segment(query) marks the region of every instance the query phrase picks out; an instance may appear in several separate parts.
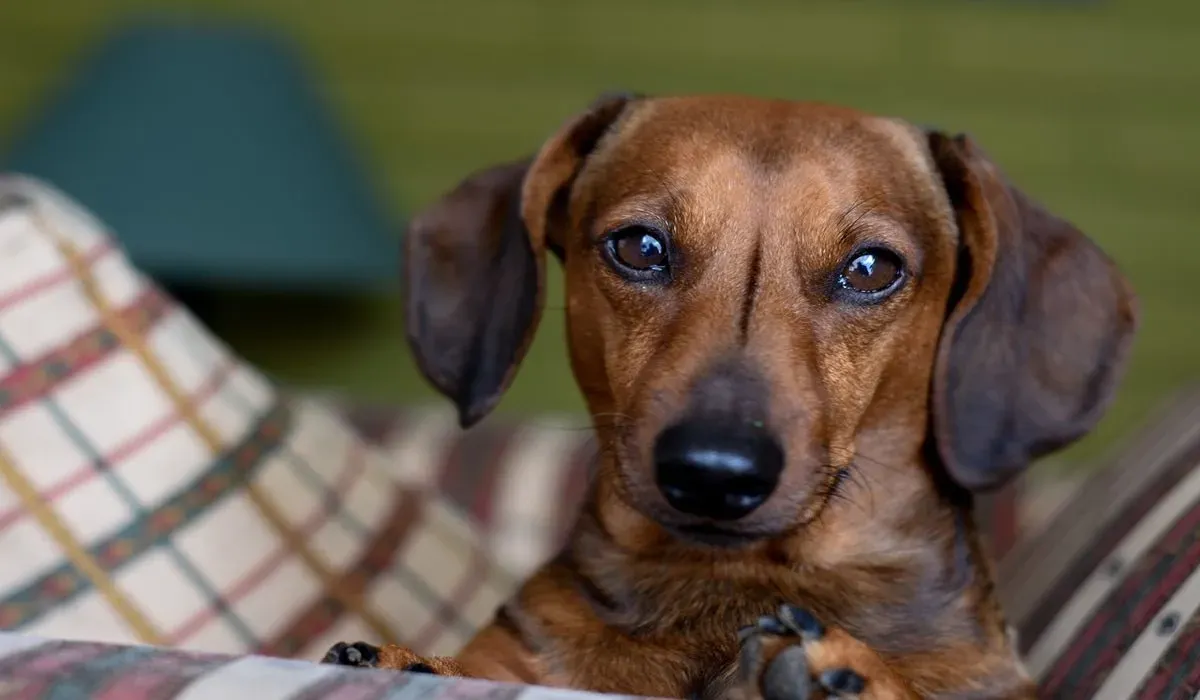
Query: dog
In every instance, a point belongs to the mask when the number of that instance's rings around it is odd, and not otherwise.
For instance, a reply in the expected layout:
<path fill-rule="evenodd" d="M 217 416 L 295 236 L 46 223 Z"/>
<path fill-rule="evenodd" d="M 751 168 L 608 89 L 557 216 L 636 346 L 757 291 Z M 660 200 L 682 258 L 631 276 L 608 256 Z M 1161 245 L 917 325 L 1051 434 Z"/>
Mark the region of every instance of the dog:
<path fill-rule="evenodd" d="M 456 658 L 420 658 L 403 647 L 340 643 L 324 661 L 647 696 L 774 698 L 1031 698 L 1035 693 L 994 592 L 992 567 L 973 519 L 972 499 L 1089 432 L 1112 400 L 1138 323 L 1135 295 L 1113 262 L 1078 230 L 1014 187 L 973 139 L 837 106 L 735 96 L 605 95 L 551 137 L 534 157 L 476 172 L 412 221 L 406 242 L 407 334 L 422 373 L 457 406 L 464 428 L 487 416 L 512 380 L 542 314 L 547 251 L 564 266 L 568 346 L 573 371 L 592 417 L 600 453 L 583 511 L 564 550 L 536 572 Z"/>

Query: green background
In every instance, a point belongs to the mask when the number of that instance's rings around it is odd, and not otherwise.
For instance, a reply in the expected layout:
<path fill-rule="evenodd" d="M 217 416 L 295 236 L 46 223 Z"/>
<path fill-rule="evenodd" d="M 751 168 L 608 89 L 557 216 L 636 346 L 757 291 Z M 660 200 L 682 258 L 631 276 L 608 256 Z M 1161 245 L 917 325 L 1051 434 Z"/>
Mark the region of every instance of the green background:
<path fill-rule="evenodd" d="M 473 168 L 527 153 L 571 114 L 606 89 L 630 89 L 651 92 L 735 92 L 841 102 L 973 134 L 1025 189 L 1088 232 L 1121 263 L 1140 294 L 1144 322 L 1127 382 L 1098 434 L 1067 455 L 1081 462 L 1138 422 L 1166 393 L 1200 376 L 1200 236 L 1196 223 L 1200 216 L 1200 4 L 1187 0 L 1107 2 L 1013 0 L 869 1 L 683 0 L 580 2 L 541 0 L 344 0 L 324 3 L 277 0 L 200 0 L 185 3 L 82 0 L 0 0 L 0 146 L 14 136 L 91 40 L 135 10 L 168 10 L 262 22 L 299 40 L 316 77 L 399 218 L 425 204 Z M 371 398 L 412 401 L 432 398 L 403 347 L 399 300 L 386 298 L 339 302 L 330 299 L 238 294 L 220 298 L 212 321 L 216 330 L 246 356 L 287 382 L 340 388 Z M 513 413 L 581 410 L 564 353 L 560 279 L 553 271 L 547 313 L 528 360 L 501 409 Z"/>

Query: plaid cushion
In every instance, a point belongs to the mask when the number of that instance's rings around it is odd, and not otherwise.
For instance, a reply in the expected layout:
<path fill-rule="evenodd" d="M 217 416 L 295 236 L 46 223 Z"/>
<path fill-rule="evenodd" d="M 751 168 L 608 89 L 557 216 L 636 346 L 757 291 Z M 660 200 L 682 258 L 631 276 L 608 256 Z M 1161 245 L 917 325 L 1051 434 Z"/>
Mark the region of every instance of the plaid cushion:
<path fill-rule="evenodd" d="M 387 448 L 396 481 L 438 492 L 469 516 L 485 542 L 492 559 L 517 578 L 527 577 L 559 549 L 569 532 L 584 497 L 590 470 L 595 463 L 596 445 L 585 418 L 547 416 L 529 420 L 493 418 L 466 432 L 459 429 L 455 413 L 446 405 L 403 410 L 388 406 L 342 403 L 341 412 L 346 421 Z"/>
<path fill-rule="evenodd" d="M 1043 535 L 1018 548 L 1000 567 L 1006 606 L 1020 626 L 1020 638 L 1031 672 L 1038 678 L 1046 697 L 1081 698 L 1191 698 L 1200 692 L 1200 387 L 1193 387 L 1151 423 L 1151 427 L 1096 477 L 1088 480 L 1048 525 Z"/>
<path fill-rule="evenodd" d="M 487 619 L 516 582 L 492 561 L 470 522 L 453 503 L 427 492 L 417 480 L 390 477 L 395 450 L 379 447 L 355 433 L 326 402 L 282 394 L 206 332 L 193 317 L 132 268 L 98 223 L 52 189 L 26 178 L 0 177 L 0 562 L 0 628 L 59 638 L 159 644 L 215 652 L 315 657 L 336 639 L 398 640 L 429 653 L 452 653 Z M 396 448 L 419 457 L 419 445 Z"/>
<path fill-rule="evenodd" d="M 377 670 L 368 670 L 260 657 L 233 657 L 210 653 L 148 647 L 134 647 L 74 641 L 49 640 L 0 632 L 0 697 L 24 700 L 60 700 L 82 698 L 134 700 L 168 700 L 174 698 L 203 700 L 636 700 L 631 696 L 587 693 L 573 690 Z"/>

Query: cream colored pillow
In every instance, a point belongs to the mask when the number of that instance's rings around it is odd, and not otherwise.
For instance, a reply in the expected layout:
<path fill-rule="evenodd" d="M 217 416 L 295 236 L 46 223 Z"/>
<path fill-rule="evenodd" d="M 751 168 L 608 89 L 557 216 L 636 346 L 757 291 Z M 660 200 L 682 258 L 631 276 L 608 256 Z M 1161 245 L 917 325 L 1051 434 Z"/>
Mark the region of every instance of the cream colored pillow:
<path fill-rule="evenodd" d="M 324 402 L 285 395 L 208 333 L 197 320 L 130 265 L 119 246 L 89 214 L 50 187 L 25 177 L 0 176 L 0 629 L 58 638 L 154 644 L 232 653 L 251 652 L 316 659 L 335 640 L 399 641 L 429 653 L 453 653 L 514 587 L 513 579 L 490 561 L 473 526 L 437 493 L 392 480 L 388 454 L 362 439 Z"/>

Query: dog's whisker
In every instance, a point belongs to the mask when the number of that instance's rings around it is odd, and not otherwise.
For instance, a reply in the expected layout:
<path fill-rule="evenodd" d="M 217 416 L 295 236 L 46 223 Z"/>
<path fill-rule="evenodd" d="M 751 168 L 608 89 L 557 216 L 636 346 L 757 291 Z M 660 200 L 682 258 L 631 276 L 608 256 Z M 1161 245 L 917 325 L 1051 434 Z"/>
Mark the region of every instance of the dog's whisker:
<path fill-rule="evenodd" d="M 556 430 L 572 432 L 581 432 L 593 430 L 593 425 L 586 423 L 576 425 L 557 422 L 545 422 L 534 420 L 528 420 L 525 424 L 543 430 Z"/>
<path fill-rule="evenodd" d="M 841 231 L 852 232 L 865 217 L 872 213 L 883 200 L 883 198 L 877 195 L 870 195 L 860 199 L 843 213 L 839 220 L 838 226 Z"/>
<path fill-rule="evenodd" d="M 910 468 L 902 464 L 898 464 L 884 461 L 860 452 L 855 454 L 854 459 L 868 462 L 879 467 L 890 470 L 897 471 Z"/>
<path fill-rule="evenodd" d="M 875 506 L 875 490 L 872 486 L 872 478 L 866 470 L 850 467 L 847 471 L 847 477 L 846 482 L 855 486 L 866 494 L 867 498 L 864 504 L 861 499 L 853 499 L 863 507 L 864 512 L 869 515 L 874 512 Z"/>
<path fill-rule="evenodd" d="M 857 468 L 853 463 L 847 466 L 828 464 L 822 465 L 821 470 L 826 473 L 817 494 L 828 503 L 842 503 L 853 504 L 861 508 L 869 516 L 874 509 L 874 490 L 867 472 Z M 860 491 L 865 493 L 868 498 L 862 499 L 859 495 Z M 824 514 L 828 509 L 822 508 L 819 516 Z"/>

